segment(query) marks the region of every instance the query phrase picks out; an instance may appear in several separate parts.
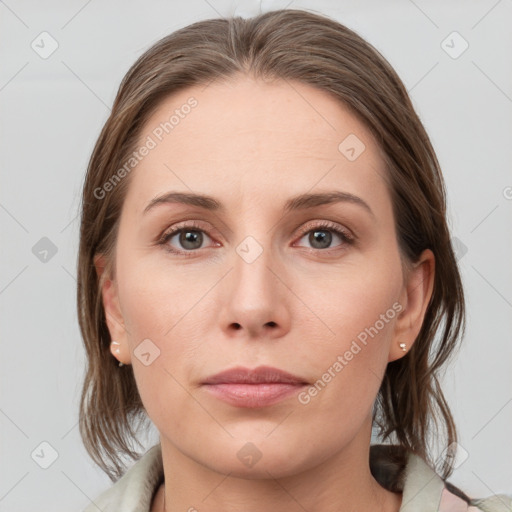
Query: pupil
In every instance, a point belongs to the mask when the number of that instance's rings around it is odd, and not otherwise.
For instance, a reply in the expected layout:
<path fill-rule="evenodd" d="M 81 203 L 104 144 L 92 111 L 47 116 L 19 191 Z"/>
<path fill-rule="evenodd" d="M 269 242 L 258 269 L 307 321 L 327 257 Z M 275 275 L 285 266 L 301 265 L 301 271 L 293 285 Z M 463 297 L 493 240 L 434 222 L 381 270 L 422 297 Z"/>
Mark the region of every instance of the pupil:
<path fill-rule="evenodd" d="M 187 232 L 182 232 L 180 238 L 180 242 L 184 248 L 189 249 L 195 249 L 201 246 L 202 238 L 202 234 L 196 231 L 185 231 Z"/>
<path fill-rule="evenodd" d="M 332 236 L 330 232 L 326 231 L 313 231 L 310 236 L 310 242 L 313 247 L 318 248 L 322 248 L 329 247 L 331 240 Z M 319 242 L 319 246 L 314 247 L 317 242 Z"/>

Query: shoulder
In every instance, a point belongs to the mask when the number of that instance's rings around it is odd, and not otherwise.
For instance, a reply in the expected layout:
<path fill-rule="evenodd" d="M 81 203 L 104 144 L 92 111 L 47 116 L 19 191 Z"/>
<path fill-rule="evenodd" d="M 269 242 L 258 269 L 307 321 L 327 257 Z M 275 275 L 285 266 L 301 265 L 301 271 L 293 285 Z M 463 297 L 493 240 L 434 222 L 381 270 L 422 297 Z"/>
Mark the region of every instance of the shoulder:
<path fill-rule="evenodd" d="M 512 497 L 502 494 L 495 495 L 484 498 L 471 498 L 451 483 L 442 479 L 422 458 L 411 452 L 405 452 L 400 446 L 378 444 L 371 446 L 370 455 L 370 468 L 375 479 L 382 485 L 389 490 L 402 493 L 402 505 L 399 512 L 512 512 Z"/>
<path fill-rule="evenodd" d="M 153 496 L 163 478 L 163 467 L 161 451 L 161 446 L 158 444 L 149 449 L 134 465 L 130 467 L 122 477 L 90 503 L 90 505 L 82 512 L 96 512 L 100 510 L 103 512 L 149 512 Z"/>
<path fill-rule="evenodd" d="M 512 512 L 512 497 L 508 495 L 504 494 L 498 494 L 483 498 L 478 499 L 476 498 L 471 500 L 468 512 L 471 512 L 479 510 L 486 512 Z"/>

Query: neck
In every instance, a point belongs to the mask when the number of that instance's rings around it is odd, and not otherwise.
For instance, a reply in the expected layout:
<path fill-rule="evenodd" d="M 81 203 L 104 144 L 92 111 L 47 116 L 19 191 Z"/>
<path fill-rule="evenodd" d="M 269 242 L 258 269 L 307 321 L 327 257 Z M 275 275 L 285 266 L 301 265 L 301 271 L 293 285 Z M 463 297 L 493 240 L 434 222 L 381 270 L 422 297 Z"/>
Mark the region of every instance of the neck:
<path fill-rule="evenodd" d="M 155 497 L 154 510 L 169 512 L 187 511 L 230 512 L 249 509 L 253 512 L 264 512 L 277 509 L 283 512 L 341 512 L 357 510 L 373 510 L 377 512 L 399 512 L 402 496 L 391 492 L 381 487 L 371 474 L 369 467 L 369 439 L 355 440 L 341 451 L 314 465 L 295 473 L 289 465 L 287 473 L 279 474 L 278 468 L 265 469 L 252 478 L 237 476 L 232 472 L 220 473 L 193 460 L 181 452 L 171 443 L 161 437 L 165 482 Z"/>

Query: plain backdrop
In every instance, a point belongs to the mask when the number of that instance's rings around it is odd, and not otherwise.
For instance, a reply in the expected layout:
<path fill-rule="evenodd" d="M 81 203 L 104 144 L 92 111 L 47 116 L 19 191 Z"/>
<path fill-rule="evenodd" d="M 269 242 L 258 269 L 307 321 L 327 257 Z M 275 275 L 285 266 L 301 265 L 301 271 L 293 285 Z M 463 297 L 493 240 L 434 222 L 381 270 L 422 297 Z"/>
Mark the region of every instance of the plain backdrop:
<path fill-rule="evenodd" d="M 463 460 L 449 480 L 472 496 L 481 497 L 500 492 L 512 493 L 512 342 L 512 166 L 512 2 L 508 0 L 457 1 L 367 0 L 232 2 L 223 0 L 151 1 L 115 1 L 83 0 L 42 2 L 5 0 L 0 2 L 0 137 L 1 303 L 0 511 L 79 511 L 112 483 L 87 456 L 77 428 L 79 395 L 83 377 L 84 355 L 75 309 L 79 197 L 87 162 L 123 75 L 140 54 L 166 34 L 200 19 L 238 14 L 245 17 L 280 8 L 304 8 L 331 16 L 361 34 L 391 62 L 404 82 L 437 152 L 447 182 L 450 226 L 457 250 L 467 296 L 468 316 L 467 334 L 458 357 L 442 381 L 459 430 Z M 155 443 L 156 433 L 150 431 L 145 446 Z"/>

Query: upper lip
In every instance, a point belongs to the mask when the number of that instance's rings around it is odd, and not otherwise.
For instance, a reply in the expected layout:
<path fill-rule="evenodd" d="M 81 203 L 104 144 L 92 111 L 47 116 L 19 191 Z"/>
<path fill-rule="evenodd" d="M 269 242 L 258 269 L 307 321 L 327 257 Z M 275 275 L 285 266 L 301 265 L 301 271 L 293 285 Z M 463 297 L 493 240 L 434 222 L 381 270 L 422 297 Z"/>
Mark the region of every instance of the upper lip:
<path fill-rule="evenodd" d="M 306 384 L 306 380 L 279 369 L 267 366 L 262 366 L 252 369 L 241 367 L 237 367 L 226 370 L 207 378 L 202 384 L 243 383 L 247 384 L 270 383 Z"/>

